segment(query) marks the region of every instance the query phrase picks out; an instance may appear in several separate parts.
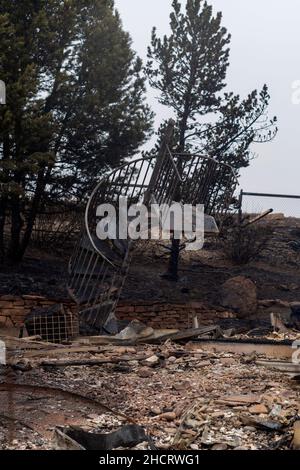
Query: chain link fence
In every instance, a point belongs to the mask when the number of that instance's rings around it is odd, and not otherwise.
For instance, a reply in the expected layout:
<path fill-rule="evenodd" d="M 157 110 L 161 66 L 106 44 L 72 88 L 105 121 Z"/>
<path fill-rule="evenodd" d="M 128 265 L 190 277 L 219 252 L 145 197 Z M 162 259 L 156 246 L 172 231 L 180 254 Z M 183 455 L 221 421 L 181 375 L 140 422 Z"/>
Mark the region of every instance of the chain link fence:
<path fill-rule="evenodd" d="M 266 224 L 274 230 L 266 251 L 265 249 L 265 259 L 270 263 L 283 269 L 290 268 L 299 268 L 300 264 L 300 195 L 295 195 L 260 193 L 256 193 L 241 191 L 239 201 L 242 217 L 249 215 L 252 217 L 261 214 L 263 214 L 272 209 L 273 213 L 261 220 Z"/>
<path fill-rule="evenodd" d="M 65 244 L 76 240 L 82 228 L 82 223 L 84 216 L 84 212 L 82 208 L 62 207 L 48 207 L 39 213 L 35 221 L 31 240 L 33 244 L 41 248 L 50 247 L 63 247 Z"/>
<path fill-rule="evenodd" d="M 245 214 L 260 214 L 272 208 L 274 213 L 282 213 L 285 217 L 300 218 L 300 195 L 268 194 L 270 193 L 258 193 L 241 191 L 240 196 L 240 201 L 242 212 Z"/>
<path fill-rule="evenodd" d="M 34 224 L 31 237 L 31 245 L 37 248 L 49 250 L 50 249 L 60 249 L 70 245 L 70 249 L 76 241 L 82 229 L 82 224 L 84 217 L 84 207 L 74 206 L 61 203 L 63 204 L 50 205 L 44 206 L 42 210 L 39 211 Z M 4 234 L 4 240 L 5 244 L 9 244 L 11 229 L 11 214 L 7 214 L 5 219 Z M 29 212 L 25 209 L 22 215 L 22 219 L 25 220 Z M 23 235 L 23 230 L 20 234 Z"/>

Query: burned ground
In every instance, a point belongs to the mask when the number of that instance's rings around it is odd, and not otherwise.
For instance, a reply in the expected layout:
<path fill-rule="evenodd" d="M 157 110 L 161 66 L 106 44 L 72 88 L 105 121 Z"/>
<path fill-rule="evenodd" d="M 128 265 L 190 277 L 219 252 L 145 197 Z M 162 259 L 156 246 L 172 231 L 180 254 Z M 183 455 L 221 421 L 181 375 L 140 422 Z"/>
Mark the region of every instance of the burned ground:
<path fill-rule="evenodd" d="M 292 446 L 293 426 L 300 412 L 300 393 L 299 382 L 284 374 L 261 366 L 256 362 L 267 358 L 262 351 L 255 353 L 256 348 L 238 351 L 203 348 L 196 341 L 174 342 L 169 340 L 157 345 L 112 346 L 108 347 L 90 345 L 85 352 L 67 352 L 77 344 L 61 346 L 64 350 L 59 359 L 84 361 L 82 366 L 70 366 L 55 365 L 56 357 L 42 346 L 20 355 L 13 368 L 2 368 L 0 380 L 0 446 L 4 449 L 53 449 L 53 430 L 58 426 L 76 425 L 88 431 L 108 433 L 129 422 L 135 422 L 145 428 L 158 448 L 219 449 L 287 449 Z M 278 218 L 269 222 L 275 226 L 274 237 L 259 259 L 244 266 L 235 265 L 226 259 L 219 241 L 210 240 L 202 252 L 183 255 L 180 266 L 180 281 L 176 283 L 167 282 L 160 277 L 168 265 L 163 251 L 148 244 L 146 248 L 139 246 L 134 255 L 133 264 L 122 295 L 122 301 L 203 302 L 212 307 L 212 322 L 215 308 L 219 308 L 221 285 L 234 276 L 246 276 L 256 284 L 260 306 L 254 320 L 254 325 L 268 327 L 260 333 L 276 343 L 289 338 L 287 345 L 292 355 L 291 343 L 300 336 L 296 333 L 273 333 L 269 318 L 271 302 L 286 304 L 300 301 L 300 252 L 298 248 L 300 220 Z M 7 295 L 37 294 L 60 300 L 66 297 L 66 275 L 69 252 L 58 256 L 32 250 L 19 268 L 2 268 L 0 275 L 0 293 Z M 229 320 L 221 325 L 223 329 L 231 326 L 229 321 L 247 328 L 247 319 L 242 320 Z M 55 363 L 47 366 L 40 363 L 47 360 Z M 246 336 L 236 335 L 236 341 L 243 340 Z M 93 365 L 92 360 L 101 361 Z"/>
<path fill-rule="evenodd" d="M 217 239 L 209 239 L 202 251 L 195 253 L 183 253 L 180 264 L 180 278 L 178 283 L 173 283 L 160 278 L 167 268 L 167 255 L 165 250 L 149 242 L 138 245 L 135 251 L 131 268 L 122 295 L 122 300 L 159 300 L 177 302 L 194 300 L 208 302 L 212 305 L 218 305 L 220 287 L 229 278 L 242 275 L 251 278 L 257 285 L 259 299 L 278 299 L 291 302 L 297 301 L 297 293 L 300 288 L 300 219 L 284 218 L 280 217 L 270 218 L 268 224 L 274 228 L 274 233 L 266 249 L 260 254 L 259 259 L 242 266 L 236 265 L 226 259 L 222 245 Z M 67 298 L 67 275 L 68 261 L 72 251 L 68 250 L 56 254 L 53 249 L 46 252 L 31 248 L 28 255 L 19 266 L 0 266 L 0 295 L 21 295 L 28 294 L 41 295 L 59 300 Z"/>
<path fill-rule="evenodd" d="M 0 421 L 2 425 L 1 448 L 36 449 L 50 449 L 53 445 L 53 430 L 58 426 L 76 425 L 88 431 L 108 433 L 128 422 L 136 422 L 145 428 L 158 448 L 225 449 L 288 449 L 291 443 L 293 419 L 299 414 L 300 390 L 298 383 L 279 373 L 258 366 L 255 362 L 258 356 L 247 354 L 217 353 L 204 351 L 196 343 L 182 346 L 169 343 L 161 346 L 144 346 L 113 349 L 87 357 L 116 358 L 118 363 L 98 366 L 36 368 L 26 372 L 10 372 L 7 380 L 15 385 L 10 388 L 0 383 L 1 410 Z M 150 359 L 139 360 L 142 355 Z M 129 356 L 131 361 L 123 362 Z M 72 394 L 82 394 L 82 398 Z M 113 411 L 108 412 L 106 405 Z M 9 420 L 6 414 L 10 411 Z"/>

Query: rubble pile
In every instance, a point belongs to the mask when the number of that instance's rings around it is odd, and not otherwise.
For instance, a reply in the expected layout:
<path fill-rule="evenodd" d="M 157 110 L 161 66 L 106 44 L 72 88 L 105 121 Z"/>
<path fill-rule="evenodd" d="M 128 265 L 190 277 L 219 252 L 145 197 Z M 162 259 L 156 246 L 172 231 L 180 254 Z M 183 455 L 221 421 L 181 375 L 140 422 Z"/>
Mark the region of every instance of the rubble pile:
<path fill-rule="evenodd" d="M 20 352 L 20 356 L 13 366 L 2 370 L 0 388 L 0 420 L 1 424 L 0 445 L 1 449 L 51 449 L 58 445 L 54 438 L 59 426 L 76 426 L 85 432 L 105 434 L 116 431 L 126 424 L 142 425 L 156 449 L 226 450 L 287 449 L 299 446 L 300 383 L 279 371 L 264 367 L 258 363 L 266 359 L 263 355 L 210 351 L 192 341 L 179 344 L 167 339 L 163 344 L 138 344 L 134 346 L 103 345 L 69 346 L 57 346 Z M 134 448 L 149 448 L 149 442 L 145 441 Z M 13 410 L 9 408 L 13 397 Z M 64 355 L 61 348 L 66 348 Z"/>

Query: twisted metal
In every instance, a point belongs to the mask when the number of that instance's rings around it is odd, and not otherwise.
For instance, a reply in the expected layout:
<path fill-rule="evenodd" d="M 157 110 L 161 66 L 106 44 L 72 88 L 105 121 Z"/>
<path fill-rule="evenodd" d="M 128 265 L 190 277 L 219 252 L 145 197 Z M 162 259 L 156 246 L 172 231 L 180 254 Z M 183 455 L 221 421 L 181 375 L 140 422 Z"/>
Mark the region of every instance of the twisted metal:
<path fill-rule="evenodd" d="M 148 206 L 152 203 L 160 204 L 171 204 L 180 187 L 180 201 L 184 204 L 203 204 L 206 214 L 220 218 L 228 211 L 237 183 L 235 174 L 230 166 L 219 162 L 211 158 L 194 154 L 172 153 L 166 144 L 158 157 L 143 158 L 132 161 L 113 171 L 102 179 L 96 187 L 90 197 L 86 209 L 84 230 L 71 259 L 69 265 L 69 293 L 79 306 L 80 320 L 83 332 L 87 334 L 98 332 L 115 333 L 114 312 L 128 273 L 132 245 L 132 241 L 119 239 L 102 241 L 97 238 L 96 231 L 98 221 L 97 212 L 97 207 L 102 204 L 112 204 L 118 212 L 119 198 L 126 197 L 129 205 L 142 202 Z"/>

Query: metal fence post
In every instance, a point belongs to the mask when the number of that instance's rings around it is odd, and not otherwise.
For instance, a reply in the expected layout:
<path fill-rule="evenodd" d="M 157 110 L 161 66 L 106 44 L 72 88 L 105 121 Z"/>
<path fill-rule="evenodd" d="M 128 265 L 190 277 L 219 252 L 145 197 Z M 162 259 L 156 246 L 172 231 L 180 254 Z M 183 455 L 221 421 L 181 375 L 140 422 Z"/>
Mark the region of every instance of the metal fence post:
<path fill-rule="evenodd" d="M 242 212 L 243 196 L 243 189 L 242 189 L 239 196 L 239 200 L 238 213 L 238 221 L 240 225 L 242 222 Z"/>
<path fill-rule="evenodd" d="M 0 104 L 5 105 L 6 103 L 6 86 L 4 81 L 0 80 Z"/>

